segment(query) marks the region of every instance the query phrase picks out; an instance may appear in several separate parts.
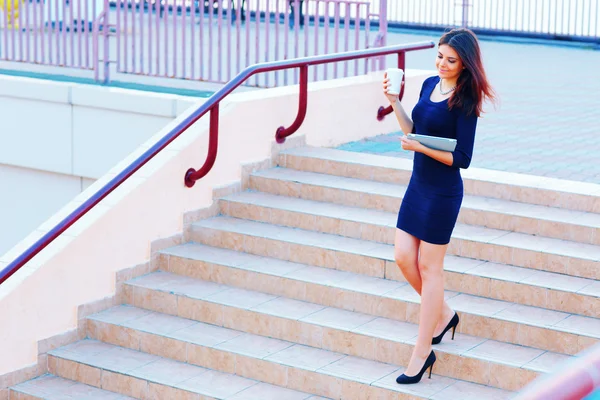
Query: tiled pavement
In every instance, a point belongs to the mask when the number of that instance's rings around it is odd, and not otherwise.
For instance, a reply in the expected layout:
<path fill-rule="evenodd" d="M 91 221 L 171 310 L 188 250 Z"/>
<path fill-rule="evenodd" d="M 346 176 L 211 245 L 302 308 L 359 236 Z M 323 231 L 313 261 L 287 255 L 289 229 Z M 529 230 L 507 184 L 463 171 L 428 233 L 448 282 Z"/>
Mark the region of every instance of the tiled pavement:
<path fill-rule="evenodd" d="M 488 106 L 488 113 L 479 120 L 472 166 L 572 180 L 600 183 L 600 81 L 597 77 L 597 66 L 600 61 L 600 51 L 581 48 L 552 46 L 519 42 L 502 42 L 497 39 L 489 40 L 482 38 L 481 43 L 487 73 L 500 98 L 500 105 L 495 109 Z M 398 139 L 400 132 L 342 145 L 340 149 L 408 158 L 412 158 L 412 153 L 401 150 Z M 407 54 L 407 68 L 433 69 L 436 49 Z M 426 40 L 437 40 L 438 36 L 390 33 L 388 44 Z M 382 94 L 382 105 L 386 101 Z"/>

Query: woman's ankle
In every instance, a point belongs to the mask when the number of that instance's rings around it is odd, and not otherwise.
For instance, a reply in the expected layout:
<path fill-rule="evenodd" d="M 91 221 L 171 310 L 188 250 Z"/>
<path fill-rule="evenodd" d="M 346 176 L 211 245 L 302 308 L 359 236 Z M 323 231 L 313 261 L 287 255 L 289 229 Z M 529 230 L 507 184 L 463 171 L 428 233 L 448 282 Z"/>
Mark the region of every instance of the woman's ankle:
<path fill-rule="evenodd" d="M 432 348 L 430 345 L 429 347 L 424 346 L 419 348 L 415 347 L 413 351 L 413 358 L 420 359 L 420 360 L 425 359 L 428 357 L 432 350 Z"/>
<path fill-rule="evenodd" d="M 455 311 L 448 305 L 446 301 L 444 301 L 442 308 L 442 317 L 450 317 L 454 315 Z"/>

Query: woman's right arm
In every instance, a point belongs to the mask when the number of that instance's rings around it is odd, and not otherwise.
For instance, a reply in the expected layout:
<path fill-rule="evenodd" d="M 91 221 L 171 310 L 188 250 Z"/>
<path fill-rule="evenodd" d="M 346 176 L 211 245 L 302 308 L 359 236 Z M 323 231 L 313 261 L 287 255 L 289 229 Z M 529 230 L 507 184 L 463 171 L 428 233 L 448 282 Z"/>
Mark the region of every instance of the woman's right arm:
<path fill-rule="evenodd" d="M 409 133 L 413 132 L 414 125 L 412 119 L 408 115 L 401 104 L 398 95 L 388 93 L 388 89 L 390 85 L 389 79 L 387 77 L 387 73 L 385 73 L 383 83 L 384 93 L 389 100 L 399 124 L 402 131 L 405 135 Z M 401 84 L 404 85 L 404 82 Z"/>
<path fill-rule="evenodd" d="M 397 97 L 396 100 L 391 103 L 394 112 L 402 131 L 405 135 L 409 133 L 413 133 L 414 124 L 411 118 L 409 117 Z"/>

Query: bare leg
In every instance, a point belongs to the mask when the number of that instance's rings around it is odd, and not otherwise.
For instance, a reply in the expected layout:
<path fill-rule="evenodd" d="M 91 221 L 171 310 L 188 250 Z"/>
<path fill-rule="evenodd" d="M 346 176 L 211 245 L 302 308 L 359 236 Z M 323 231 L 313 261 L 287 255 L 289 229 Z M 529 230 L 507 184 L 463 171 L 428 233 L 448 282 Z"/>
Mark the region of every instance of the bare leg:
<path fill-rule="evenodd" d="M 403 275 L 408 282 L 420 296 L 421 295 L 422 285 L 421 273 L 418 266 L 419 258 L 419 246 L 421 241 L 415 237 L 399 229 L 396 229 L 395 240 L 395 260 Z M 443 302 L 441 318 L 437 322 L 434 332 L 435 336 L 439 335 L 446 326 L 454 314 L 454 312 L 444 300 Z"/>
<path fill-rule="evenodd" d="M 405 374 L 409 376 L 413 376 L 419 373 L 431 351 L 432 346 L 431 341 L 436 327 L 442 315 L 442 310 L 444 302 L 444 289 L 443 266 L 444 258 L 448 245 L 436 245 L 421 241 L 420 249 L 420 256 L 418 266 L 422 282 L 422 290 L 419 323 L 418 338 Z"/>
<path fill-rule="evenodd" d="M 422 285 L 420 273 L 418 267 L 418 257 L 420 241 L 419 239 L 399 229 L 396 229 L 394 250 L 395 252 L 395 260 L 404 277 L 420 296 L 421 292 L 421 287 Z"/>

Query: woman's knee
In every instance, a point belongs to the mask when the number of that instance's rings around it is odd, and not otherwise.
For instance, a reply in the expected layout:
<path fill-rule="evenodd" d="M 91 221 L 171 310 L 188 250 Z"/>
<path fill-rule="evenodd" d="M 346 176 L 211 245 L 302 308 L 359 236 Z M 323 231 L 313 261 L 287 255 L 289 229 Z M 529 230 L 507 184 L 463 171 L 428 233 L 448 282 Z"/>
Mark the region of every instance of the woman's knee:
<path fill-rule="evenodd" d="M 402 249 L 395 249 L 395 261 L 398 267 L 403 270 L 417 267 L 417 258 L 414 252 L 408 250 Z"/>
<path fill-rule="evenodd" d="M 443 277 L 443 266 L 438 263 L 432 262 L 427 261 L 429 260 L 424 260 L 420 259 L 418 263 L 418 267 L 423 280 L 431 279 Z"/>
<path fill-rule="evenodd" d="M 443 277 L 443 268 L 445 253 L 446 255 L 447 245 L 435 245 L 427 243 L 423 243 L 421 247 L 421 251 L 418 264 L 422 279 L 437 278 Z"/>
<path fill-rule="evenodd" d="M 443 256 L 441 257 L 437 254 L 432 254 L 425 251 L 424 253 L 422 250 L 418 263 L 418 267 L 423 280 L 443 278 Z"/>
<path fill-rule="evenodd" d="M 394 250 L 395 262 L 402 270 L 416 268 L 417 266 L 419 243 L 418 239 L 398 229 L 397 228 L 395 237 Z"/>

